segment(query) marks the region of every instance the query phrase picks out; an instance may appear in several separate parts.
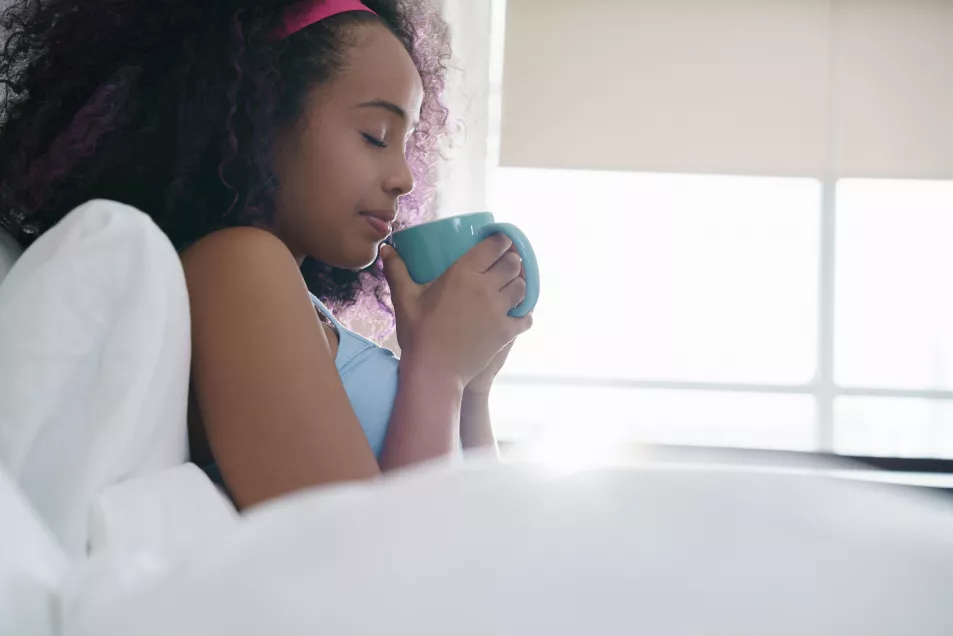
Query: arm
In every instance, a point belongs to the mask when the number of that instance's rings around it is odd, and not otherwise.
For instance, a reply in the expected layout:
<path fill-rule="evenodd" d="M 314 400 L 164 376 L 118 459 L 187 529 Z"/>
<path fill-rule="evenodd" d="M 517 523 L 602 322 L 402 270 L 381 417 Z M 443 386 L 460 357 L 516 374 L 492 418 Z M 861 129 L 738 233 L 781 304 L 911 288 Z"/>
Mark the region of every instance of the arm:
<path fill-rule="evenodd" d="M 182 255 L 191 304 L 193 343 L 192 384 L 212 453 L 237 504 L 243 508 L 291 491 L 318 484 L 367 478 L 389 469 L 448 453 L 458 432 L 462 387 L 443 381 L 426 356 L 411 356 L 400 365 L 399 388 L 380 467 L 373 455 L 335 367 L 332 350 L 292 255 L 277 238 L 261 230 L 238 228 L 217 232 L 198 242 Z"/>
<path fill-rule="evenodd" d="M 245 507 L 306 486 L 338 481 L 362 479 L 380 474 L 378 467 L 339 378 L 325 331 L 321 327 L 294 258 L 280 240 L 261 230 L 239 228 L 218 232 L 199 241 L 182 255 L 190 299 L 193 343 L 192 384 L 212 453 L 238 506 Z"/>
<path fill-rule="evenodd" d="M 469 382 L 465 390 L 461 413 L 461 440 L 464 450 L 491 448 L 498 452 L 497 442 L 492 428 L 489 404 L 489 395 L 496 377 L 504 365 L 515 342 L 511 341 L 498 353 L 494 357 L 484 370 Z M 532 320 L 531 314 L 528 320 Z"/>
<path fill-rule="evenodd" d="M 428 356 L 409 352 L 402 357 L 399 368 L 398 390 L 381 456 L 381 469 L 387 471 L 428 459 L 449 455 L 460 433 L 461 407 L 464 392 L 462 384 L 448 375 L 438 372 L 436 366 L 429 361 Z"/>
<path fill-rule="evenodd" d="M 497 452 L 497 442 L 492 429 L 489 405 L 489 393 L 466 390 L 463 397 L 460 415 L 460 437 L 464 450 L 491 449 Z"/>

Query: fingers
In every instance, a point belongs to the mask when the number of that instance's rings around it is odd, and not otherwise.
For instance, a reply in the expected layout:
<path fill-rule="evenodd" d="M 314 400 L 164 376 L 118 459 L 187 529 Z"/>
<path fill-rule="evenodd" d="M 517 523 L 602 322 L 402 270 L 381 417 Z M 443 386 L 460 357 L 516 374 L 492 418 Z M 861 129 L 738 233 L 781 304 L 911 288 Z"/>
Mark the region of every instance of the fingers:
<path fill-rule="evenodd" d="M 510 317 L 508 327 L 510 331 L 511 341 L 530 330 L 533 325 L 533 313 L 531 312 L 522 317 L 516 318 Z"/>
<path fill-rule="evenodd" d="M 410 275 L 404 262 L 394 249 L 388 245 L 382 245 L 380 249 L 381 259 L 382 257 L 385 278 L 390 286 L 392 297 L 397 299 L 401 297 L 416 286 Z"/>
<path fill-rule="evenodd" d="M 505 305 L 507 312 L 521 303 L 525 297 L 527 288 L 525 280 L 519 277 L 517 270 L 517 275 L 506 284 L 500 292 L 501 298 Z"/>
<path fill-rule="evenodd" d="M 507 251 L 486 271 L 485 276 L 488 277 L 495 289 L 501 290 L 511 283 L 511 282 L 520 277 L 522 269 L 522 262 L 518 254 L 514 251 Z"/>
<path fill-rule="evenodd" d="M 495 234 L 484 240 L 468 251 L 458 262 L 462 266 L 479 273 L 485 273 L 512 247 L 512 240 L 501 234 Z"/>

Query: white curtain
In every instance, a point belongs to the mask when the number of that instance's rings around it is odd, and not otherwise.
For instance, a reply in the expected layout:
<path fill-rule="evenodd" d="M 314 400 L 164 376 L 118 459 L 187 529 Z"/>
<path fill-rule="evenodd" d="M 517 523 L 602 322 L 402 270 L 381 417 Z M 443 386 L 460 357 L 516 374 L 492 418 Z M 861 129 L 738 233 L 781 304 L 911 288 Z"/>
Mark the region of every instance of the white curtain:
<path fill-rule="evenodd" d="M 443 0 L 444 15 L 450 26 L 454 56 L 450 76 L 448 99 L 452 120 L 459 125 L 449 155 L 450 161 L 445 164 L 439 191 L 438 211 L 439 215 L 451 215 L 486 209 L 486 165 L 489 119 L 491 0 Z"/>

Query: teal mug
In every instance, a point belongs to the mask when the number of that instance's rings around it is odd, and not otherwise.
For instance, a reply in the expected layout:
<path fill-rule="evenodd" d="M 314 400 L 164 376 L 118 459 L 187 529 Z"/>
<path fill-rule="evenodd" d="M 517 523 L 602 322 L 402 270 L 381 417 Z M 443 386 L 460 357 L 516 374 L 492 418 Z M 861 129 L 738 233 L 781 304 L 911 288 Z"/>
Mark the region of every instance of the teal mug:
<path fill-rule="evenodd" d="M 503 234 L 512 241 L 522 261 L 526 285 L 526 295 L 523 301 L 509 312 L 509 316 L 522 317 L 532 311 L 538 300 L 540 286 L 538 264 L 532 247 L 524 233 L 512 224 L 495 222 L 492 213 L 481 212 L 443 218 L 404 229 L 394 233 L 388 241 L 404 261 L 413 280 L 419 284 L 425 284 L 435 280 L 469 250 L 483 240 L 494 234 Z"/>

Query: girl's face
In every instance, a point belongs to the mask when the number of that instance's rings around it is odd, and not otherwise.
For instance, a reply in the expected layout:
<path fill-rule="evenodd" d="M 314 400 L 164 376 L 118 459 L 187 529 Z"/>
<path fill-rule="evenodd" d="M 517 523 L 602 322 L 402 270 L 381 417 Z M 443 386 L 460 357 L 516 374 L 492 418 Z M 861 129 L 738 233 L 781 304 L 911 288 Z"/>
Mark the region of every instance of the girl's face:
<path fill-rule="evenodd" d="M 335 79 L 317 87 L 310 93 L 302 120 L 280 131 L 276 140 L 276 168 L 279 184 L 277 195 L 277 234 L 301 262 L 308 255 L 334 267 L 356 270 L 368 266 L 376 259 L 380 243 L 386 238 L 396 214 L 398 198 L 409 193 L 415 184 L 406 156 L 406 146 L 418 122 L 423 96 L 422 82 L 415 65 L 399 40 L 381 25 L 361 28 L 358 44 L 350 49 L 344 69 Z"/>

